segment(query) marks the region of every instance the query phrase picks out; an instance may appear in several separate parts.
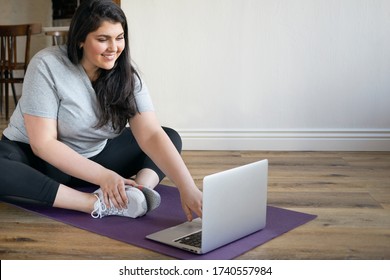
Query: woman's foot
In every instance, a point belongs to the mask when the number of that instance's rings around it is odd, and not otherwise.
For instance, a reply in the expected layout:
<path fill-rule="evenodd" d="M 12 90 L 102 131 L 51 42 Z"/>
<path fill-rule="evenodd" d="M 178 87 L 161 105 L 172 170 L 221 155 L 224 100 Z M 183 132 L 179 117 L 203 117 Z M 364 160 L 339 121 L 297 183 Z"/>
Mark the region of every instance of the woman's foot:
<path fill-rule="evenodd" d="M 94 209 L 90 215 L 94 218 L 101 218 L 105 216 L 114 215 L 135 218 L 142 216 L 146 214 L 148 210 L 147 201 L 146 197 L 141 190 L 137 188 L 129 187 L 125 189 L 128 199 L 127 208 L 121 209 L 116 208 L 110 201 L 110 206 L 108 209 L 104 202 L 102 190 L 100 188 L 94 192 L 97 199 L 94 205 Z"/>
<path fill-rule="evenodd" d="M 149 212 L 155 209 L 160 205 L 161 201 L 161 197 L 159 193 L 154 190 L 150 188 L 139 185 L 134 187 L 140 190 L 144 195 L 146 199 L 147 205 L 147 212 Z"/>

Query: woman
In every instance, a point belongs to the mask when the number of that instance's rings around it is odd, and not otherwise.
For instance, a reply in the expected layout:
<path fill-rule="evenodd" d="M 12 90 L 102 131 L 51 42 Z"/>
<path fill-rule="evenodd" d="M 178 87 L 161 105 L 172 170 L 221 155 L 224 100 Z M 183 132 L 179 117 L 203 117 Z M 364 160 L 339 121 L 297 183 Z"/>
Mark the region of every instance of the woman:
<path fill-rule="evenodd" d="M 22 96 L 10 120 L 9 126 L 4 130 L 0 148 L 0 197 L 5 200 L 23 200 L 90 213 L 94 218 L 109 215 L 121 215 L 136 218 L 159 206 L 159 196 L 153 189 L 166 174 L 179 189 L 183 209 L 188 220 L 192 220 L 192 212 L 201 217 L 202 197 L 180 155 L 181 139 L 174 130 L 159 126 L 147 88 L 131 64 L 128 40 L 128 27 L 124 13 L 115 3 L 103 0 L 83 1 L 71 22 L 66 46 L 48 48 L 39 52 L 31 61 L 25 76 Z M 71 187 L 81 186 L 86 182 L 99 186 L 95 193 L 85 193 Z"/>

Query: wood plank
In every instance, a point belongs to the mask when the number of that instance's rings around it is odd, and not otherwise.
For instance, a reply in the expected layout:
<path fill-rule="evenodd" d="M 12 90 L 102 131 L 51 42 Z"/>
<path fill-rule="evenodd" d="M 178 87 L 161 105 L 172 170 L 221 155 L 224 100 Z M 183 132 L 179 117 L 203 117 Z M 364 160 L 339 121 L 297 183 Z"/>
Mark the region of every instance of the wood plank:
<path fill-rule="evenodd" d="M 381 204 L 372 198 L 368 192 L 305 192 L 296 192 L 292 193 L 286 192 L 270 192 L 268 195 L 268 204 L 284 208 L 299 207 L 311 207 L 330 208 L 334 209 L 341 208 L 352 208 L 356 209 L 363 208 L 382 208 Z"/>

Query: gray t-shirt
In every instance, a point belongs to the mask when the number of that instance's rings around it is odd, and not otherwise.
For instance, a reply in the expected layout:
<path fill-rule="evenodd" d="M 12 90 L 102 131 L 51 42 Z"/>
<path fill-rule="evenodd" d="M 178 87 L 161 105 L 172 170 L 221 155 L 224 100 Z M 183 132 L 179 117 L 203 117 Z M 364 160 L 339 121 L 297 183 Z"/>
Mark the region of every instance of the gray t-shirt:
<path fill-rule="evenodd" d="M 23 93 L 11 118 L 8 126 L 3 133 L 8 139 L 25 143 L 29 142 L 22 114 L 27 114 L 57 120 L 57 126 L 58 140 L 64 143 L 80 154 L 86 157 L 91 157 L 102 151 L 108 139 L 114 138 L 119 135 L 109 125 L 99 128 L 95 128 L 98 121 L 99 107 L 96 94 L 88 77 L 81 65 L 74 65 L 68 58 L 65 46 L 47 48 L 36 54 L 30 62 L 26 73 L 23 85 Z M 137 78 L 138 83 L 135 92 L 135 99 L 140 112 L 153 111 L 154 109 L 148 90 L 144 82 L 141 87 Z"/>

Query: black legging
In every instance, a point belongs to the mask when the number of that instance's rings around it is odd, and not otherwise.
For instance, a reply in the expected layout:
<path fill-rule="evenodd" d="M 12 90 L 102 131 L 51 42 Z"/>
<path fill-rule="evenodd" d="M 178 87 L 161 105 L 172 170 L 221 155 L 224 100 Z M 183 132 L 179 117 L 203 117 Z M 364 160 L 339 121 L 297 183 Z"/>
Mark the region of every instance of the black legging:
<path fill-rule="evenodd" d="M 34 155 L 29 144 L 8 140 L 4 136 L 0 142 L 0 199 L 6 201 L 20 201 L 30 203 L 35 203 L 52 206 L 60 184 L 62 184 L 76 188 L 92 184 L 70 176 L 61 171 Z M 119 136 L 113 139 L 109 140 L 103 151 L 89 159 L 115 172 L 128 179 L 142 169 L 149 168 L 155 171 L 159 175 L 160 182 L 165 176 L 149 157 L 141 150 L 130 129 L 126 128 Z M 180 136 L 175 130 L 163 127 L 163 128 L 179 152 L 181 152 L 182 144 Z"/>

